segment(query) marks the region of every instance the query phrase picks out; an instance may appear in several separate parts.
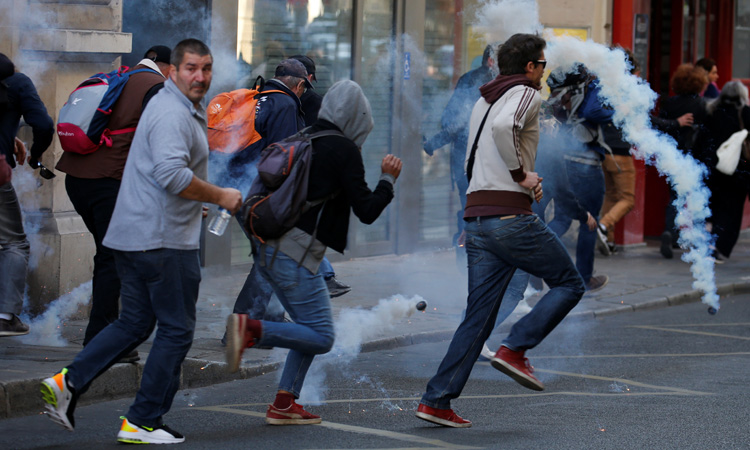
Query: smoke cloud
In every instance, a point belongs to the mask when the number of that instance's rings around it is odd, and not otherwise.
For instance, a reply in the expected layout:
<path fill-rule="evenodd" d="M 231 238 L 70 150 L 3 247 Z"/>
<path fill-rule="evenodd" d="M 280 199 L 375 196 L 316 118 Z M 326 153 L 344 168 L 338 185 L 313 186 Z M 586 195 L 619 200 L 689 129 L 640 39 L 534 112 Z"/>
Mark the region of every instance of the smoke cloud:
<path fill-rule="evenodd" d="M 396 294 L 387 299 L 381 299 L 376 306 L 369 310 L 360 308 L 346 309 L 341 310 L 337 319 L 334 324 L 336 337 L 334 345 L 331 351 L 324 355 L 316 357 L 305 379 L 305 383 L 300 396 L 300 402 L 308 404 L 320 404 L 324 402 L 326 397 L 326 387 L 325 382 L 328 368 L 333 367 L 338 371 L 344 370 L 359 355 L 363 343 L 393 329 L 399 324 L 401 319 L 408 317 L 416 311 L 416 304 L 424 299 L 419 294 L 406 299 L 403 295 Z M 373 386 L 377 384 L 368 379 L 367 383 Z"/>
<path fill-rule="evenodd" d="M 87 305 L 92 293 L 92 281 L 84 283 L 50 303 L 46 311 L 42 314 L 32 319 L 26 315 L 21 315 L 22 321 L 30 326 L 30 333 L 16 338 L 25 344 L 32 345 L 62 347 L 68 345 L 68 341 L 62 337 L 62 327 L 65 321 Z"/>
<path fill-rule="evenodd" d="M 511 36 L 517 33 L 541 33 L 543 28 L 539 21 L 539 10 L 536 0 L 500 0 L 493 1 L 485 0 L 477 10 L 475 16 L 474 24 L 477 31 L 482 34 L 486 43 L 504 42 Z"/>

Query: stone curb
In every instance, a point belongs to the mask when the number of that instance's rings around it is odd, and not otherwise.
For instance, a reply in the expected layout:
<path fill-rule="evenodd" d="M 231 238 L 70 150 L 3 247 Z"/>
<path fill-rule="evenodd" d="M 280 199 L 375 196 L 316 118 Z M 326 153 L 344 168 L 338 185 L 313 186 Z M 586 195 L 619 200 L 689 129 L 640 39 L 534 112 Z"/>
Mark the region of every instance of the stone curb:
<path fill-rule="evenodd" d="M 196 388 L 259 376 L 276 370 L 281 366 L 281 362 L 258 364 L 241 368 L 239 372 L 231 374 L 226 371 L 226 363 L 188 358 L 183 362 L 181 385 L 180 389 Z M 85 405 L 127 397 L 133 397 L 138 389 L 143 369 L 143 361 L 135 364 L 116 364 L 96 380 L 78 404 Z M 31 379 L 0 384 L 0 419 L 37 414 L 45 409 L 39 393 L 41 379 Z M 594 311 L 582 311 L 570 314 L 568 318 L 585 319 L 605 317 L 617 314 L 679 305 L 699 301 L 702 295 L 697 289 L 664 297 L 645 301 L 632 305 L 614 305 Z M 456 329 L 449 329 L 403 335 L 370 341 L 363 344 L 361 352 L 371 352 L 403 347 L 422 343 L 449 340 Z M 750 280 L 717 286 L 717 291 L 721 297 L 750 292 Z"/>

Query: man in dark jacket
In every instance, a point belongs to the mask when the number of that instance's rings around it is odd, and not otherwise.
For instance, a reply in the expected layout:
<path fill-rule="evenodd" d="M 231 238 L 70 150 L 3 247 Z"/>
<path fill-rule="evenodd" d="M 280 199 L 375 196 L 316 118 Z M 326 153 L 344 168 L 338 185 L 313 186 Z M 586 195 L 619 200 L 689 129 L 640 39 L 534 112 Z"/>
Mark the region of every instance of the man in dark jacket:
<path fill-rule="evenodd" d="M 276 399 L 267 409 L 266 422 L 273 425 L 310 424 L 321 423 L 321 418 L 304 410 L 295 400 L 299 397 L 307 371 L 315 355 L 327 353 L 333 345 L 334 335 L 330 298 L 319 267 L 327 246 L 342 253 L 346 246 L 351 211 L 364 223 L 373 223 L 393 198 L 393 186 L 401 170 L 401 160 L 392 155 L 385 156 L 381 166 L 382 174 L 374 192 L 368 188 L 360 149 L 374 125 L 370 106 L 360 87 L 355 82 L 347 80 L 335 83 L 324 97 L 318 120 L 309 131 L 338 130 L 344 136 L 325 136 L 314 140 L 308 195 L 309 200 L 326 197 L 337 192 L 335 197 L 305 213 L 293 229 L 280 238 L 262 244 L 253 238 L 255 263 L 266 278 L 270 280 L 294 323 L 253 320 L 244 314 L 233 314 L 228 317 L 227 331 L 228 335 L 227 358 L 230 371 L 238 370 L 243 350 L 256 344 L 290 349 L 282 372 Z"/>
<path fill-rule="evenodd" d="M 275 71 L 275 77 L 267 81 L 261 90 L 264 94 L 259 97 L 256 108 L 255 129 L 263 136 L 260 140 L 231 156 L 227 166 L 230 186 L 239 189 L 245 196 L 257 172 L 255 166 L 263 149 L 271 144 L 294 134 L 305 126 L 299 97 L 308 89 L 312 87 L 303 64 L 295 59 L 287 59 L 280 62 Z M 284 313 L 277 301 L 271 301 L 273 291 L 267 281 L 261 277 L 255 264 L 254 264 L 240 292 L 233 308 L 233 312 L 249 314 L 254 318 L 279 321 L 283 320 Z M 213 152 L 212 157 L 217 158 L 223 157 Z M 226 334 L 221 342 L 226 343 Z"/>
<path fill-rule="evenodd" d="M 0 53 L 0 94 L 4 98 L 0 108 L 0 152 L 12 169 L 17 164 L 23 165 L 26 159 L 26 150 L 24 144 L 16 139 L 21 117 L 33 129 L 33 144 L 30 151 L 29 164 L 32 168 L 40 168 L 38 161 L 53 139 L 54 125 L 31 80 L 25 74 L 16 72 L 13 62 L 5 55 Z M 30 328 L 18 318 L 22 308 L 26 274 L 29 257 L 29 244 L 24 231 L 20 205 L 13 186 L 9 180 L 0 186 L 0 336 L 11 336 L 27 334 Z"/>
<path fill-rule="evenodd" d="M 229 176 L 233 186 L 246 193 L 254 177 L 254 173 L 249 173 L 249 168 L 254 166 L 260 156 L 262 150 L 273 142 L 277 142 L 295 133 L 304 127 L 304 122 L 301 102 L 299 97 L 303 95 L 306 89 L 314 88 L 307 78 L 307 73 L 303 64 L 293 59 L 287 59 L 280 62 L 276 69 L 274 78 L 267 80 L 260 92 L 265 93 L 258 97 L 258 102 L 256 107 L 255 128 L 262 138 L 244 149 L 232 155 L 228 165 Z"/>
<path fill-rule="evenodd" d="M 431 156 L 435 150 L 447 144 L 451 144 L 450 153 L 450 166 L 453 185 L 457 188 L 462 208 L 457 212 L 457 232 L 453 239 L 453 244 L 455 245 L 464 228 L 463 212 L 466 204 L 466 191 L 469 185 L 464 172 L 464 166 L 469 129 L 469 119 L 473 106 L 480 97 L 479 87 L 494 79 L 492 68 L 496 65 L 492 55 L 492 45 L 487 45 L 483 54 L 481 66 L 466 73 L 459 78 L 454 91 L 441 117 L 441 131 L 428 140 L 424 141 L 424 151 Z"/>
<path fill-rule="evenodd" d="M 312 126 L 317 120 L 323 97 L 313 89 L 309 89 L 304 92 L 300 98 L 304 118 L 305 126 Z M 304 65 L 308 74 L 307 77 L 310 82 L 317 81 L 315 73 L 316 73 L 316 67 L 314 61 L 309 57 L 302 55 L 296 55 L 291 57 L 291 58 L 299 61 Z"/>
<path fill-rule="evenodd" d="M 151 97 L 163 87 L 168 72 L 171 49 L 164 46 L 155 46 L 148 50 L 143 58 L 132 70 L 150 69 L 130 76 L 113 108 L 108 124 L 110 131 L 132 129 L 132 132 L 112 134 L 112 146 L 84 155 L 64 151 L 56 167 L 67 174 L 65 181 L 66 191 L 76 211 L 81 217 L 94 240 L 96 251 L 94 259 L 92 306 L 83 342 L 85 347 L 96 334 L 119 317 L 120 280 L 116 270 L 113 252 L 102 244 L 114 210 L 126 162 L 136 129 L 142 113 Z M 133 362 L 139 360 L 138 351 L 134 350 L 120 362 Z"/>

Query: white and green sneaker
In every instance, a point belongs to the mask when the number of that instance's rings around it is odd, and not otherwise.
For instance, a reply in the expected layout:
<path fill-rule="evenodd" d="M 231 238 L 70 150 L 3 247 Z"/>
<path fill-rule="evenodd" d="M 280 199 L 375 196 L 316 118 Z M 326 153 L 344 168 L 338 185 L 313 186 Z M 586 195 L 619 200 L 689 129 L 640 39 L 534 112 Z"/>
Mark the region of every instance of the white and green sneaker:
<path fill-rule="evenodd" d="M 67 368 L 64 368 L 62 371 L 55 375 L 42 381 L 41 386 L 41 394 L 45 404 L 46 413 L 52 421 L 62 426 L 68 430 L 73 431 L 75 426 L 74 419 L 74 412 L 76 404 L 76 395 L 68 383 Z"/>
<path fill-rule="evenodd" d="M 163 424 L 161 426 L 154 428 L 142 426 L 129 422 L 127 418 L 123 416 L 123 420 L 122 425 L 117 437 L 118 442 L 134 444 L 173 444 L 185 442 L 184 436 Z"/>

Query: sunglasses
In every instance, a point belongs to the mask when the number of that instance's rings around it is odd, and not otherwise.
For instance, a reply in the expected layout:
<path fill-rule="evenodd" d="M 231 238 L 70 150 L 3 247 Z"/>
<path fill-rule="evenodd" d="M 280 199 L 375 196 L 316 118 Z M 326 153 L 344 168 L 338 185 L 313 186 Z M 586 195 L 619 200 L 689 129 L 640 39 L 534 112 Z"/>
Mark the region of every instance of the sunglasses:
<path fill-rule="evenodd" d="M 534 62 L 536 66 L 536 64 L 541 64 L 543 69 L 546 68 L 547 62 L 547 60 L 538 60 L 534 61 Z"/>
<path fill-rule="evenodd" d="M 52 179 L 56 177 L 56 174 L 52 171 L 40 163 L 39 162 L 40 176 L 43 178 L 48 180 Z"/>

